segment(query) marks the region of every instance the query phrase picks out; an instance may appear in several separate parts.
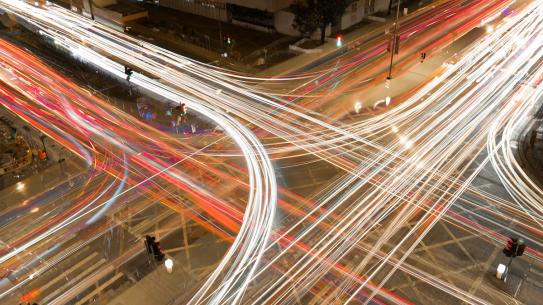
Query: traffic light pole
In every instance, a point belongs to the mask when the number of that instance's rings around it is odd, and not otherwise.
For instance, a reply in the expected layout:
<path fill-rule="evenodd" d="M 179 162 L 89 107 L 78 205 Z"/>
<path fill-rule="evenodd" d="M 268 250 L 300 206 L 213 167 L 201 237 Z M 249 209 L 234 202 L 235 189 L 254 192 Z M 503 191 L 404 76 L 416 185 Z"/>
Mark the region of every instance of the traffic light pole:
<path fill-rule="evenodd" d="M 392 72 L 394 56 L 395 50 L 400 46 L 395 46 L 396 41 L 396 37 L 398 29 L 399 23 L 400 2 L 400 0 L 398 0 L 397 3 L 396 17 L 392 39 L 391 48 L 391 56 L 390 61 L 389 72 L 387 78 L 389 81 L 392 77 Z M 391 0 L 389 1 L 394 1 L 392 0 Z"/>
<path fill-rule="evenodd" d="M 93 4 L 93 0 L 88 0 L 90 13 L 92 21 L 93 20 L 95 20 L 94 13 Z"/>
<path fill-rule="evenodd" d="M 525 239 L 512 237 L 507 240 L 507 243 L 504 249 L 503 248 L 503 252 L 508 258 L 509 256 L 509 261 L 505 269 L 505 274 L 503 280 L 505 281 L 510 271 L 510 267 L 512 264 L 513 259 L 518 256 L 522 256 L 525 250 L 526 245 L 525 244 L 524 240 Z"/>
<path fill-rule="evenodd" d="M 510 272 L 510 267 L 514 258 L 514 256 L 511 256 L 508 263 L 506 268 L 505 271 L 504 277 L 503 280 L 504 282 L 507 281 L 508 276 Z"/>
<path fill-rule="evenodd" d="M 507 265 L 507 268 L 508 272 L 511 265 L 514 258 L 514 256 L 511 256 Z"/>
<path fill-rule="evenodd" d="M 220 50 L 221 54 L 220 58 L 222 58 L 222 54 L 224 50 L 223 39 L 224 39 L 222 33 L 222 22 L 219 18 L 219 34 Z M 220 19 L 220 16 L 219 17 Z"/>

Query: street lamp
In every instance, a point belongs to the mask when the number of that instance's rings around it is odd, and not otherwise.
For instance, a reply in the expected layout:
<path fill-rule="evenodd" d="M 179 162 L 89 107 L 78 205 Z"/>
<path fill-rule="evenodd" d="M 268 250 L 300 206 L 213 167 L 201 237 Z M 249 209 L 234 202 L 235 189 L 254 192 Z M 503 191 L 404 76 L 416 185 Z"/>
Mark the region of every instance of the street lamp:
<path fill-rule="evenodd" d="M 388 95 L 385 99 L 385 105 L 388 106 L 389 106 L 389 105 L 391 101 L 391 97 L 389 96 Z"/>
<path fill-rule="evenodd" d="M 18 182 L 16 185 L 16 190 L 20 192 L 24 190 L 25 188 L 25 184 L 22 182 Z"/>
<path fill-rule="evenodd" d="M 164 264 L 168 273 L 172 273 L 173 267 L 173 260 L 169 258 L 165 260 Z"/>
<path fill-rule="evenodd" d="M 362 109 L 363 106 L 361 102 L 360 101 L 356 101 L 355 105 L 354 106 L 355 111 L 358 115 Z"/>
<path fill-rule="evenodd" d="M 400 144 L 405 145 L 403 146 L 407 149 L 410 149 L 413 145 L 414 144 L 413 141 L 406 136 L 402 135 L 399 139 Z"/>

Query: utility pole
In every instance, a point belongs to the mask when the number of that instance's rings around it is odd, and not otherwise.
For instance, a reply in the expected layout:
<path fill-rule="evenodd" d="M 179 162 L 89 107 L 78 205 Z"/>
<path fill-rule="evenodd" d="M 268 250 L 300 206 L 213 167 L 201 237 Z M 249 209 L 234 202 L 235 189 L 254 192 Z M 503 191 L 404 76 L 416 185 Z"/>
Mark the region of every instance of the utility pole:
<path fill-rule="evenodd" d="M 219 14 L 219 36 L 221 58 L 224 50 L 223 41 L 222 28 L 222 21 L 220 19 L 221 18 Z"/>
<path fill-rule="evenodd" d="M 399 49 L 399 40 L 396 39 L 398 29 L 399 25 L 400 2 L 400 0 L 397 1 L 396 15 L 393 34 L 392 38 L 391 47 L 391 56 L 390 61 L 389 72 L 387 78 L 389 81 L 392 77 L 392 71 L 394 55 L 396 49 Z M 394 0 L 389 0 L 392 1 Z M 398 45 L 395 44 L 397 43 Z"/>
<path fill-rule="evenodd" d="M 94 20 L 95 20 L 93 8 L 93 0 L 87 0 L 87 1 L 89 5 L 89 12 L 91 16 L 91 19 Z"/>

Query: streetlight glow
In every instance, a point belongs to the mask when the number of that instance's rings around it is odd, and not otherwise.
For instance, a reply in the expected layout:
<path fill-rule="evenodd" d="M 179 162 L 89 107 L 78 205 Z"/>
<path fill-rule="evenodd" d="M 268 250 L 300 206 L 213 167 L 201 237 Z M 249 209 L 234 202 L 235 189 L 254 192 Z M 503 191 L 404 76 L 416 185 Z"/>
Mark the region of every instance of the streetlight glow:
<path fill-rule="evenodd" d="M 169 258 L 165 260 L 164 264 L 168 273 L 171 273 L 173 268 L 173 260 Z"/>
<path fill-rule="evenodd" d="M 362 110 L 362 103 L 360 101 L 356 101 L 355 105 L 354 106 L 355 111 L 357 114 L 361 112 L 360 111 Z"/>
<path fill-rule="evenodd" d="M 23 191 L 25 188 L 25 184 L 22 182 L 18 182 L 16 185 L 16 190 L 19 191 Z"/>

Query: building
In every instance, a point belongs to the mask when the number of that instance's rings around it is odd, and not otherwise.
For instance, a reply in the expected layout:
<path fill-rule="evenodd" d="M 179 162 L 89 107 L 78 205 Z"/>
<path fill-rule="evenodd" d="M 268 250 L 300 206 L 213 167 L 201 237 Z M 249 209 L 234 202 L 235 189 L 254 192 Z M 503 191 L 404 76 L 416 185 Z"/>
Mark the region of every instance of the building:
<path fill-rule="evenodd" d="M 124 31 L 126 23 L 137 19 L 147 18 L 148 14 L 147 10 L 138 5 L 126 2 L 119 3 L 117 0 L 58 0 L 56 1 L 61 2 L 70 7 L 72 11 L 78 12 L 89 18 L 94 19 L 98 22 L 120 31 Z"/>
<path fill-rule="evenodd" d="M 277 32 L 293 36 L 299 35 L 293 25 L 294 15 L 287 9 L 295 0 L 153 0 L 155 4 L 189 13 L 248 27 L 259 30 L 269 32 Z M 343 30 L 361 21 L 366 16 L 381 11 L 388 10 L 389 0 L 355 0 L 347 9 L 338 26 L 337 30 Z"/>

